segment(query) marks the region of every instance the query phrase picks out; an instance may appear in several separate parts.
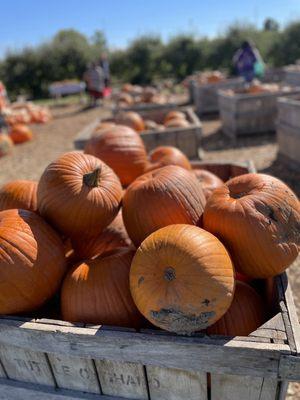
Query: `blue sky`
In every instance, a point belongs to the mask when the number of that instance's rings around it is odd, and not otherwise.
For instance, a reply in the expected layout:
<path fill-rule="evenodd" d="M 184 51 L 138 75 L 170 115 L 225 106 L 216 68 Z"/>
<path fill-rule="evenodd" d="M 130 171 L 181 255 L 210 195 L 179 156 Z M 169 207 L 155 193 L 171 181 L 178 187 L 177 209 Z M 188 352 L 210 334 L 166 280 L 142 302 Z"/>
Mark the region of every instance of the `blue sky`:
<path fill-rule="evenodd" d="M 176 0 L 170 1 L 158 0 L 52 0 L 47 2 L 39 0 L 1 0 L 0 5 L 1 14 L 0 37 L 0 56 L 3 56 L 8 49 L 16 50 L 28 45 L 35 45 L 51 38 L 60 29 L 75 28 L 90 37 L 95 30 L 100 29 L 104 31 L 111 47 L 125 47 L 128 42 L 138 35 L 148 33 L 160 34 L 164 40 L 177 33 L 192 32 L 198 35 L 212 36 L 223 31 L 231 23 L 237 21 L 249 21 L 260 26 L 266 17 L 271 17 L 276 19 L 283 25 L 292 20 L 300 19 L 300 0 L 255 0 L 251 1 L 231 0 Z"/>

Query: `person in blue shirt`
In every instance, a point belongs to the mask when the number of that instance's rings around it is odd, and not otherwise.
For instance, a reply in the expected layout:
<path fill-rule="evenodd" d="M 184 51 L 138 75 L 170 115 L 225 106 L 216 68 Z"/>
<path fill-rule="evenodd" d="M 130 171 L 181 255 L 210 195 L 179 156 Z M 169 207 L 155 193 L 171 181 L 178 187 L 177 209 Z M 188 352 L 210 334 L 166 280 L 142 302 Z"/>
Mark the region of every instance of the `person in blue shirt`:
<path fill-rule="evenodd" d="M 233 59 L 233 63 L 238 75 L 244 77 L 245 81 L 250 83 L 255 77 L 259 77 L 263 75 L 264 71 L 264 64 L 261 56 L 258 50 L 253 43 L 250 43 L 250 41 L 244 41 L 240 49 L 238 49 L 234 55 Z"/>

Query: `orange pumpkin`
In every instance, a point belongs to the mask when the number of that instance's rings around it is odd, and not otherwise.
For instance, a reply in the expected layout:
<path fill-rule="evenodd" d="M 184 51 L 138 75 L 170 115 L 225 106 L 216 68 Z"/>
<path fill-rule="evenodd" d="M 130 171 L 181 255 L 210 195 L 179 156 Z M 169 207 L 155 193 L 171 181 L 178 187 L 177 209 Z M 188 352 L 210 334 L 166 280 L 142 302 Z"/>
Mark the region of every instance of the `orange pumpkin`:
<path fill-rule="evenodd" d="M 158 125 L 155 121 L 151 120 L 145 120 L 145 130 L 157 130 L 158 126 Z"/>
<path fill-rule="evenodd" d="M 32 140 L 33 136 L 32 132 L 27 125 L 19 124 L 15 125 L 13 125 L 9 133 L 10 136 L 14 144 L 19 144 Z"/>
<path fill-rule="evenodd" d="M 138 113 L 134 112 L 122 112 L 116 116 L 116 122 L 117 124 L 127 126 L 133 129 L 138 132 L 141 132 L 145 130 L 145 124 L 142 118 Z"/>
<path fill-rule="evenodd" d="M 190 124 L 189 123 L 187 120 L 180 118 L 172 118 L 165 122 L 165 127 L 170 128 L 180 128 L 189 127 Z"/>
<path fill-rule="evenodd" d="M 210 326 L 207 330 L 209 334 L 229 336 L 247 336 L 256 330 L 263 324 L 265 315 L 264 311 L 265 307 L 262 299 L 258 293 L 250 286 L 246 283 L 237 281 L 236 284 L 234 297 L 230 307 L 223 317 L 217 321 L 214 325 Z"/>
<path fill-rule="evenodd" d="M 288 186 L 278 179 L 264 174 L 247 174 L 233 178 L 221 187 L 216 189 L 208 200 L 203 217 L 204 228 L 218 237 L 228 248 L 238 271 L 252 278 L 265 278 L 274 276 L 284 271 L 297 257 L 300 247 L 300 207 L 298 199 Z"/>
<path fill-rule="evenodd" d="M 122 188 L 119 180 L 113 171 L 103 162 L 95 157 L 77 152 L 71 152 L 63 155 L 49 165 L 44 172 L 40 179 L 37 193 L 38 211 L 44 217 L 56 228 L 67 237 L 72 238 L 78 236 L 94 236 L 99 235 L 104 228 L 109 225 L 118 213 L 122 196 Z"/>
<path fill-rule="evenodd" d="M 166 166 L 145 174 L 135 180 L 128 188 L 125 193 L 123 200 L 123 206 L 122 210 L 124 223 L 129 236 L 135 245 L 137 246 L 150 234 L 158 229 L 168 225 L 179 223 L 190 224 L 198 224 L 202 215 L 205 203 L 205 198 L 201 186 L 194 175 L 190 172 L 178 166 Z"/>
<path fill-rule="evenodd" d="M 207 199 L 211 196 L 212 192 L 218 187 L 221 187 L 224 183 L 219 177 L 212 173 L 206 170 L 202 169 L 194 169 L 194 172 L 198 180 L 201 184 L 206 198 Z"/>
<path fill-rule="evenodd" d="M 186 116 L 184 112 L 174 110 L 167 113 L 164 119 L 164 123 L 172 119 L 181 119 L 185 120 L 186 118 Z"/>
<path fill-rule="evenodd" d="M 93 133 L 93 135 L 97 135 L 99 131 L 102 131 L 104 129 L 111 128 L 115 126 L 116 124 L 113 122 L 104 121 L 104 122 L 99 123 L 96 127 Z"/>
<path fill-rule="evenodd" d="M 152 170 L 163 166 L 170 165 L 176 165 L 184 168 L 188 170 L 192 169 L 191 165 L 188 159 L 183 152 L 175 147 L 169 146 L 160 146 L 152 150 L 149 154 L 149 158 L 152 165 L 150 168 Z"/>
<path fill-rule="evenodd" d="M 178 225 L 171 225 L 158 230 L 147 237 L 138 249 L 133 259 L 130 274 L 130 288 L 133 299 L 141 313 L 153 324 L 168 331 L 188 334 L 206 328 L 223 316 L 230 306 L 233 296 L 235 284 L 233 266 L 225 248 L 216 237 L 200 228 L 193 226 L 180 224 Z"/>
<path fill-rule="evenodd" d="M 125 105 L 132 105 L 134 102 L 133 97 L 128 93 L 121 93 L 118 98 L 118 102 L 121 103 L 123 103 Z"/>
<path fill-rule="evenodd" d="M 43 305 L 58 289 L 66 269 L 66 262 L 63 243 L 58 235 L 40 216 L 30 211 L 13 209 L 13 210 L 0 211 L 0 314 L 9 314 L 22 313 L 28 311 L 32 311 Z"/>
<path fill-rule="evenodd" d="M 25 180 L 15 180 L 7 183 L 0 188 L 0 211 L 8 209 L 13 209 L 17 208 L 34 211 L 37 211 L 37 182 L 33 181 Z"/>
<path fill-rule="evenodd" d="M 118 125 L 116 126 L 102 131 L 96 136 L 91 138 L 87 143 L 85 147 L 85 153 L 94 155 L 102 160 L 110 166 L 118 176 L 123 186 L 127 186 L 146 171 L 148 164 L 147 154 L 142 140 L 139 134 L 129 127 Z"/>
<path fill-rule="evenodd" d="M 11 153 L 14 145 L 12 140 L 8 135 L 0 133 L 0 158 Z"/>
<path fill-rule="evenodd" d="M 61 294 L 61 307 L 63 319 L 68 321 L 131 327 L 137 327 L 141 324 L 142 318 L 133 301 L 130 293 L 129 284 L 129 273 L 134 251 L 129 249 L 116 249 L 93 260 L 89 260 L 76 266 L 69 272 L 64 281 Z"/>

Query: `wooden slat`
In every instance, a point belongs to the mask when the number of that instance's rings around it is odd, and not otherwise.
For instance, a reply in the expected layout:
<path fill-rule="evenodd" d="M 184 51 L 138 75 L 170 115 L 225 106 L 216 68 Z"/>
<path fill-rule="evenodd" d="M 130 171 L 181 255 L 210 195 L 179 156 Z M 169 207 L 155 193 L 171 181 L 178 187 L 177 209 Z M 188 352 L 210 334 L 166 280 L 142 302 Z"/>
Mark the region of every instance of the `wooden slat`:
<path fill-rule="evenodd" d="M 111 396 L 117 396 L 132 399 L 148 400 L 148 395 L 147 386 L 144 368 L 141 364 L 131 363 L 124 363 L 105 360 L 96 360 L 95 362 L 103 394 Z"/>
<path fill-rule="evenodd" d="M 57 385 L 61 388 L 68 389 L 77 390 L 90 393 L 101 393 L 99 384 L 93 361 L 89 358 L 84 359 L 76 357 L 70 357 L 54 355 L 49 354 L 48 356 L 55 378 Z"/>
<path fill-rule="evenodd" d="M 6 378 L 6 374 L 2 365 L 1 359 L 0 361 L 0 378 Z"/>
<path fill-rule="evenodd" d="M 282 315 L 283 314 L 279 313 L 265 323 L 259 328 L 255 331 L 250 334 L 250 336 L 255 337 L 269 338 L 275 340 L 279 339 L 280 340 L 287 340 L 287 337 L 283 320 Z"/>
<path fill-rule="evenodd" d="M 149 387 L 149 391 L 151 400 L 180 400 L 184 399 L 195 400 L 207 400 L 207 373 L 192 372 L 175 369 L 170 369 L 151 366 L 147 366 L 146 368 Z"/>
<path fill-rule="evenodd" d="M 25 382 L 36 383 L 55 387 L 55 383 L 48 362 L 44 353 L 27 350 L 13 346 L 6 346 L 0 345 L 0 357 L 6 372 L 9 378 Z"/>

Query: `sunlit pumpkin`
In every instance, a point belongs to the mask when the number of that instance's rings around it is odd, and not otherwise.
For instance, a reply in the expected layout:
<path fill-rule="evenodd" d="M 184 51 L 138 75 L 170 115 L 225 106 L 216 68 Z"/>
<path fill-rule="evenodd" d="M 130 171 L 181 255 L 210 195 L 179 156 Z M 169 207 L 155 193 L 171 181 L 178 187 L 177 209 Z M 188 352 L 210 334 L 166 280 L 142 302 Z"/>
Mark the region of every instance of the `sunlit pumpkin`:
<path fill-rule="evenodd" d="M 33 134 L 29 127 L 26 125 L 21 124 L 17 124 L 12 126 L 9 132 L 10 137 L 14 143 L 15 144 L 19 144 L 32 140 L 33 136 Z"/>
<path fill-rule="evenodd" d="M 16 180 L 7 183 L 0 188 L 0 211 L 8 209 L 12 209 L 17 208 L 34 211 L 37 211 L 37 182 L 28 180 Z"/>
<path fill-rule="evenodd" d="M 124 196 L 122 210 L 124 223 L 129 236 L 136 246 L 140 244 L 147 236 L 158 229 L 171 224 L 183 223 L 195 225 L 199 223 L 205 204 L 205 198 L 201 186 L 192 172 L 186 170 L 177 166 L 166 166 L 147 173 L 136 179 L 127 189 Z"/>
<path fill-rule="evenodd" d="M 11 153 L 13 149 L 14 145 L 12 140 L 8 135 L 0 133 L 0 158 Z"/>
<path fill-rule="evenodd" d="M 217 176 L 214 174 L 206 170 L 202 169 L 194 169 L 194 172 L 199 182 L 201 183 L 206 199 L 208 199 L 214 190 L 218 187 L 222 186 L 224 182 Z"/>
<path fill-rule="evenodd" d="M 175 165 L 180 166 L 188 170 L 192 169 L 191 165 L 188 159 L 182 151 L 175 147 L 171 146 L 160 146 L 152 150 L 149 154 L 149 158 L 152 165 L 152 169 L 168 165 Z"/>
<path fill-rule="evenodd" d="M 173 110 L 169 112 L 168 112 L 165 117 L 164 119 L 164 123 L 172 119 L 181 119 L 185 120 L 186 118 L 186 116 L 184 112 L 180 111 Z"/>
<path fill-rule="evenodd" d="M 165 127 L 170 128 L 182 128 L 189 127 L 190 125 L 188 121 L 184 119 L 180 118 L 172 118 L 174 119 L 170 119 L 164 123 Z"/>
<path fill-rule="evenodd" d="M 66 262 L 63 243 L 57 233 L 39 216 L 35 213 L 30 211 L 13 209 L 0 212 L 0 314 L 9 314 L 22 313 L 28 311 L 32 311 L 41 306 L 57 291 L 66 270 Z"/>
<path fill-rule="evenodd" d="M 232 262 L 224 246 L 216 237 L 200 228 L 189 225 L 181 224 L 177 225 L 171 225 L 158 230 L 146 238 L 138 249 L 133 259 L 130 274 L 130 285 L 131 293 L 135 303 L 140 311 L 151 323 L 165 330 L 178 333 L 190 333 L 204 329 L 215 322 L 225 314 L 231 303 L 234 291 L 234 274 Z"/>
<path fill-rule="evenodd" d="M 52 225 L 67 237 L 97 236 L 113 220 L 119 211 L 122 194 L 122 188 L 119 180 L 110 167 L 100 160 L 95 157 L 77 152 L 70 152 L 63 155 L 49 165 L 44 172 L 39 181 L 37 194 L 38 210 L 42 216 L 46 218 Z"/>
<path fill-rule="evenodd" d="M 93 135 L 97 135 L 99 131 L 102 131 L 104 129 L 110 128 L 115 126 L 116 124 L 113 122 L 103 121 L 105 122 L 100 122 L 96 127 L 94 130 Z"/>
<path fill-rule="evenodd" d="M 125 112 L 119 113 L 116 117 L 116 123 L 122 125 L 127 126 L 133 129 L 138 132 L 141 132 L 145 130 L 145 124 L 142 117 L 137 113 L 132 111 L 127 111 L 129 112 Z"/>
<path fill-rule="evenodd" d="M 221 187 L 216 189 L 208 200 L 203 217 L 204 228 L 218 237 L 229 250 L 236 268 L 241 273 L 253 278 L 265 278 L 274 276 L 284 271 L 297 257 L 300 247 L 300 207 L 298 199 L 288 186 L 278 179 L 264 174 L 246 174 L 233 178 Z"/>

